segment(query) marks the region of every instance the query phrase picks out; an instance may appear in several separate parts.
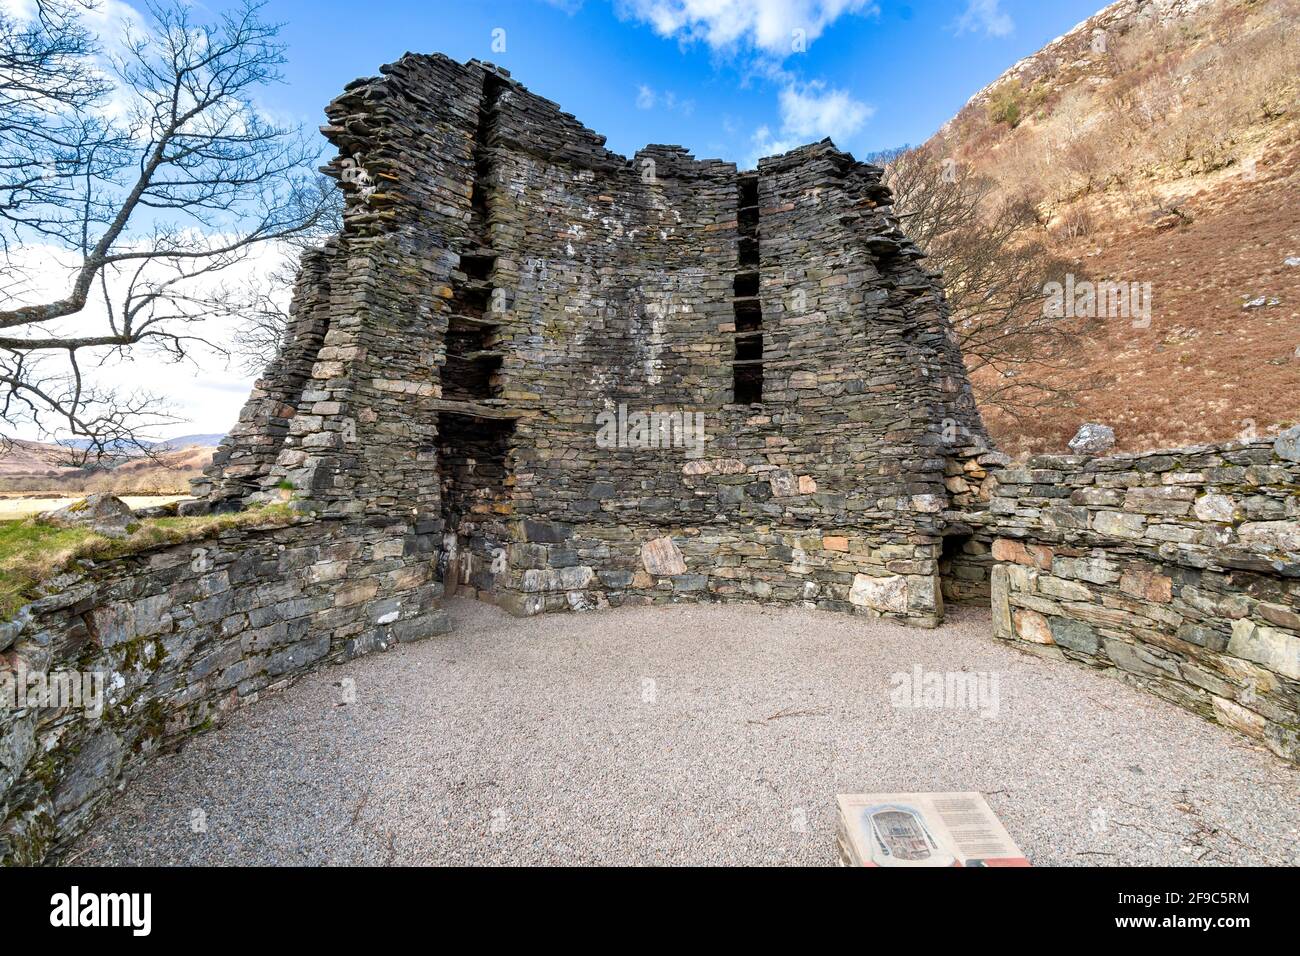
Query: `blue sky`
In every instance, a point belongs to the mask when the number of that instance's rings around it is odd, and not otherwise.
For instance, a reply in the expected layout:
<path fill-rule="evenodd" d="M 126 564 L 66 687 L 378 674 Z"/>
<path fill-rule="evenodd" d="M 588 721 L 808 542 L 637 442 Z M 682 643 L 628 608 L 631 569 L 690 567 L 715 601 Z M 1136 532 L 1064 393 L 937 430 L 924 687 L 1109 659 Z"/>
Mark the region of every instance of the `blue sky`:
<path fill-rule="evenodd" d="M 1020 58 L 1036 51 L 1099 9 L 1104 0 L 656 0 L 350 0 L 267 0 L 265 18 L 281 22 L 289 56 L 284 83 L 264 90 L 258 107 L 277 119 L 317 127 L 324 121 L 323 108 L 348 83 L 411 51 L 445 53 L 459 60 L 487 59 L 506 67 L 527 87 L 557 102 L 607 139 L 610 148 L 628 157 L 647 143 L 678 143 L 702 158 L 720 157 L 750 168 L 759 158 L 828 136 L 860 157 L 882 149 L 923 142 L 980 89 Z M 151 365 L 150 389 L 169 399 L 184 422 L 159 434 L 224 431 L 236 420 L 252 382 L 240 369 L 206 358 L 197 365 Z M 89 15 L 97 31 L 118 35 L 144 0 L 101 0 Z M 138 387 L 141 367 L 128 363 L 95 370 L 97 385 Z M 234 0 L 192 0 L 202 21 Z M 66 287 L 68 270 L 54 265 L 44 271 L 53 291 Z M 30 8 L 32 0 L 0 0 L 0 6 Z"/>
<path fill-rule="evenodd" d="M 500 63 L 529 88 L 556 101 L 590 127 L 608 136 L 610 148 L 627 156 L 647 143 L 678 143 L 701 157 L 720 157 L 749 166 L 757 156 L 828 135 L 858 155 L 925 140 L 973 94 L 1018 59 L 1037 50 L 1103 6 L 1102 0 L 691 0 L 478 0 L 358 3 L 335 0 L 269 0 L 266 16 L 284 22 L 290 54 L 286 85 L 267 93 L 267 107 L 314 126 L 322 122 L 322 107 L 352 79 L 373 74 L 406 51 L 443 52 L 459 60 L 478 58 Z M 796 53 L 794 30 L 802 29 L 806 50 Z"/>

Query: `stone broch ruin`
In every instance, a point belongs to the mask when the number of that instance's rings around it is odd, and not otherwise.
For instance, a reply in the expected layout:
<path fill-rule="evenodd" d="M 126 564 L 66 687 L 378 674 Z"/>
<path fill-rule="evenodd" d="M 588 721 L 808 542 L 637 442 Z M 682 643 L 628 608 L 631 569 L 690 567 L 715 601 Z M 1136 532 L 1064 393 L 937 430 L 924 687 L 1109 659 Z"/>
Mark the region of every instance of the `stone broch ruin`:
<path fill-rule="evenodd" d="M 283 483 L 321 517 L 367 522 L 411 515 L 414 555 L 441 553 L 444 584 L 472 588 L 517 614 L 592 607 L 665 592 L 862 606 L 931 626 L 942 618 L 937 572 L 947 460 L 985 450 L 981 426 L 934 280 L 893 219 L 880 174 L 824 142 L 766 162 L 750 173 L 670 147 L 651 147 L 627 161 L 554 105 L 483 64 L 411 56 L 332 103 L 326 133 L 341 150 L 337 169 L 352 198 L 340 239 L 310 259 L 297 293 L 292 337 L 215 461 L 207 500 L 220 509 L 274 497 Z M 598 443 L 598 415 L 703 416 L 705 440 L 688 449 L 673 427 Z"/>
<path fill-rule="evenodd" d="M 287 337 L 186 510 L 221 513 L 288 499 L 297 515 L 86 567 L 0 629 L 0 654 L 32 670 L 97 669 L 110 675 L 110 704 L 100 720 L 61 710 L 0 712 L 0 859 L 32 863 L 58 856 L 120 779 L 147 758 L 316 666 L 446 632 L 445 596 L 466 593 L 522 616 L 674 601 L 740 601 L 788 604 L 938 626 L 947 601 L 992 604 L 994 636 L 1037 653 L 1105 670 L 1242 733 L 1291 760 L 1300 759 L 1300 443 L 1293 437 L 1119 457 L 1043 456 L 1018 464 L 989 447 L 937 281 L 899 226 L 880 172 L 822 141 L 761 162 L 753 172 L 658 145 L 627 159 L 605 150 L 604 139 L 491 64 L 411 55 L 350 87 L 326 109 L 347 210 L 341 234 L 303 260 Z"/>

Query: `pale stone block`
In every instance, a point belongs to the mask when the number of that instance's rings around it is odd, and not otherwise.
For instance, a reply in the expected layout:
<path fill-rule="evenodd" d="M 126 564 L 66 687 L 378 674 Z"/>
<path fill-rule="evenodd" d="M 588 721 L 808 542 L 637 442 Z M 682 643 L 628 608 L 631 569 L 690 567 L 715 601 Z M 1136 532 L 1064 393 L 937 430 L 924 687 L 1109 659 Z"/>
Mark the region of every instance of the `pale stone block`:
<path fill-rule="evenodd" d="M 668 576 L 686 573 L 687 568 L 682 554 L 670 537 L 665 536 L 646 542 L 641 549 L 642 564 L 646 571 L 653 575 Z"/>
<path fill-rule="evenodd" d="M 856 574 L 848 597 L 852 604 L 884 612 L 903 613 L 908 609 L 908 591 L 907 580 L 901 576 L 875 577 L 864 574 Z"/>

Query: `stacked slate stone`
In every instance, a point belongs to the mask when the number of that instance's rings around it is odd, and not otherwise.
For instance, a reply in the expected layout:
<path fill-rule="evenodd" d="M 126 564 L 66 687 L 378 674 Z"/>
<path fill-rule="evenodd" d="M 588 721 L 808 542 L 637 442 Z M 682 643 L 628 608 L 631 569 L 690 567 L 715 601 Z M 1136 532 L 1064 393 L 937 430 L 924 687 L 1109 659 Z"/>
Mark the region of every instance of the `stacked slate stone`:
<path fill-rule="evenodd" d="M 443 587 L 463 587 L 518 614 L 688 600 L 786 602 L 934 626 L 949 599 L 991 598 L 999 638 L 1110 670 L 1296 758 L 1300 693 L 1300 432 L 1285 440 L 1112 458 L 1040 457 L 1018 467 L 988 448 L 937 282 L 899 228 L 879 171 L 822 142 L 764 161 L 751 173 L 668 146 L 648 146 L 629 161 L 606 150 L 603 139 L 490 64 L 411 55 L 348 88 L 327 110 L 336 174 L 346 195 L 343 232 L 304 260 L 286 338 L 187 510 L 234 510 L 265 501 L 289 501 L 299 516 L 285 526 L 219 530 L 211 543 L 172 545 L 78 570 L 0 629 L 0 671 L 97 670 L 115 687 L 105 714 L 93 720 L 60 708 L 12 708 L 0 713 L 0 861 L 39 862 L 82 829 L 102 796 L 146 757 L 324 662 L 444 632 Z M 737 318 L 761 314 L 762 393 L 736 395 Z"/>
<path fill-rule="evenodd" d="M 993 549 L 992 598 L 996 635 L 1042 653 L 1109 669 L 1156 694 L 1258 739 L 1282 756 L 1300 760 L 1300 482 L 1300 455 L 1282 439 L 1109 457 L 1039 456 L 999 472 L 981 535 Z"/>
<path fill-rule="evenodd" d="M 262 525 L 222 531 L 211 537 L 76 568 L 52 591 L 0 626 L 0 677 L 99 675 L 103 693 L 100 713 L 59 700 L 43 706 L 24 700 L 16 709 L 0 700 L 0 864 L 33 865 L 61 852 L 89 823 L 99 804 L 153 754 L 219 724 L 235 709 L 282 688 L 324 661 L 338 661 L 447 631 L 446 615 L 438 607 L 442 591 L 428 562 L 408 558 L 409 539 L 403 528 L 324 520 L 274 518 Z"/>
<path fill-rule="evenodd" d="M 259 394 L 210 477 L 214 507 L 255 486 L 251 501 L 291 489 L 299 508 L 334 517 L 406 513 L 420 527 L 448 583 L 465 584 L 516 613 L 679 600 L 773 600 L 936 624 L 943 615 L 938 573 L 950 457 L 988 450 L 937 283 L 898 226 L 880 172 L 823 142 L 768 161 L 743 177 L 729 162 L 695 159 L 678 147 L 650 146 L 629 160 L 605 150 L 604 139 L 489 64 L 409 55 L 331 103 L 326 133 L 341 151 L 332 168 L 349 192 L 344 231 L 332 248 L 327 290 L 299 290 L 304 303 L 328 300 L 324 335 L 293 332 L 285 353 Z M 735 402 L 737 298 L 746 298 L 763 317 L 761 402 Z M 704 431 L 621 435 L 611 448 L 598 441 L 601 415 L 657 413 Z M 642 555 L 656 541 L 681 558 L 656 565 Z M 744 180 L 757 201 L 740 222 L 737 198 Z M 744 243 L 759 237 L 759 262 L 742 264 Z M 324 344 L 304 374 L 316 337 Z"/>
<path fill-rule="evenodd" d="M 192 490 L 196 497 L 207 500 L 208 508 L 186 505 L 189 511 L 237 509 L 246 499 L 260 490 L 261 480 L 278 459 L 304 387 L 323 344 L 328 322 L 330 264 L 337 254 L 338 240 L 333 238 L 322 250 L 312 250 L 303 255 L 290 308 L 290 317 L 282 347 L 255 384 L 237 424 L 222 441 L 207 472 L 208 476 L 195 482 Z"/>
<path fill-rule="evenodd" d="M 1246 516 L 1193 527 L 1189 483 L 1118 459 L 1068 459 L 1020 470 L 988 447 L 937 282 L 900 228 L 879 171 L 822 142 L 765 160 L 752 173 L 669 146 L 649 146 L 628 160 L 607 151 L 603 139 L 490 64 L 408 55 L 374 79 L 358 81 L 330 106 L 326 134 L 341 150 L 331 167 L 348 193 L 343 234 L 304 264 L 290 335 L 201 489 L 213 509 L 287 496 L 304 512 L 401 528 L 409 560 L 429 562 L 448 586 L 464 586 L 517 614 L 684 600 L 770 600 L 935 625 L 947 600 L 994 600 L 1000 633 L 1142 676 L 1166 694 L 1292 749 L 1291 649 L 1293 593 L 1264 539 L 1275 521 L 1293 521 L 1295 496 L 1282 485 L 1256 494 L 1251 469 L 1289 466 L 1238 463 L 1242 449 L 1188 451 L 1193 463 L 1209 455 L 1205 511 L 1231 500 Z M 1124 570 L 1087 571 L 1090 557 L 1182 569 L 1153 572 L 1160 596 L 1166 576 L 1257 616 L 1173 610 L 1123 589 Z M 999 538 L 1056 551 L 1103 582 L 1061 575 L 1074 599 L 1040 593 L 1025 556 Z M 762 391 L 737 393 L 738 342 L 758 315 Z M 1280 665 L 1193 647 L 1202 627 Z M 624 425 L 659 412 L 667 433 Z M 1110 481 L 1136 482 L 1116 505 Z M 1245 488 L 1219 477 L 1247 468 Z M 1161 666 L 1124 650 L 1140 644 Z M 1248 585 L 1267 599 L 1239 597 Z"/>

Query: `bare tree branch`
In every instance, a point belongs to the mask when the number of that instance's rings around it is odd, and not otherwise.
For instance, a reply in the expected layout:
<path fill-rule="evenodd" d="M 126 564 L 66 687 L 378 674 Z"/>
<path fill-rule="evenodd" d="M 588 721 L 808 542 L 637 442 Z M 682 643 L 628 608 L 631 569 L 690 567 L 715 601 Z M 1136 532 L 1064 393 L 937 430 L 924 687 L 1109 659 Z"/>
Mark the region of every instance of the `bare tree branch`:
<path fill-rule="evenodd" d="M 953 323 L 967 367 L 979 383 L 977 394 L 982 405 L 998 407 L 1016 419 L 1047 404 L 1069 403 L 1074 397 L 1049 371 L 1068 367 L 1082 331 L 1076 323 L 1046 314 L 1045 284 L 1060 280 L 1073 266 L 1050 253 L 1035 206 L 1026 198 L 996 199 L 996 184 L 922 148 L 893 151 L 880 157 L 905 230 L 930 257 L 930 264 L 942 272 Z"/>
<path fill-rule="evenodd" d="M 6 424 L 32 427 L 42 434 L 65 434 L 97 449 L 136 444 L 150 416 L 151 405 L 138 394 L 124 396 L 85 385 L 81 352 L 92 365 L 123 361 L 131 348 L 160 361 L 185 361 L 196 345 L 220 349 L 216 337 L 194 326 L 262 315 L 264 290 L 219 280 L 221 272 L 249 260 L 252 253 L 316 236 L 336 223 L 336 188 L 317 173 L 321 147 L 300 129 L 272 122 L 255 107 L 254 96 L 279 78 L 284 55 L 279 26 L 261 19 L 262 4 L 251 0 L 208 23 L 196 22 L 185 0 L 155 0 L 112 49 L 85 29 L 82 0 L 39 0 L 37 16 L 27 22 L 0 11 L 0 291 L 0 402 Z M 50 248 L 74 261 L 64 291 L 42 299 L 32 292 L 51 271 Z"/>

